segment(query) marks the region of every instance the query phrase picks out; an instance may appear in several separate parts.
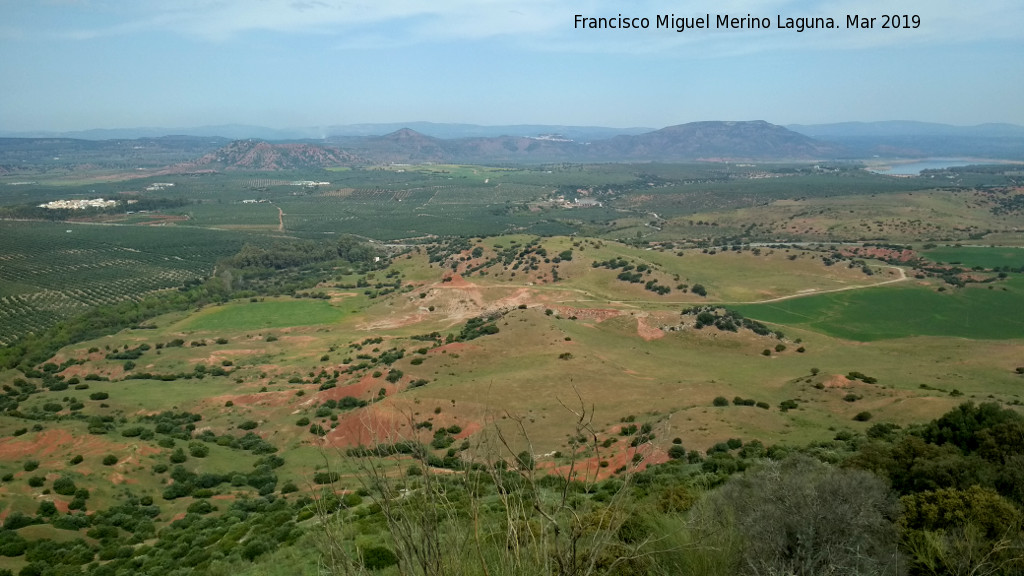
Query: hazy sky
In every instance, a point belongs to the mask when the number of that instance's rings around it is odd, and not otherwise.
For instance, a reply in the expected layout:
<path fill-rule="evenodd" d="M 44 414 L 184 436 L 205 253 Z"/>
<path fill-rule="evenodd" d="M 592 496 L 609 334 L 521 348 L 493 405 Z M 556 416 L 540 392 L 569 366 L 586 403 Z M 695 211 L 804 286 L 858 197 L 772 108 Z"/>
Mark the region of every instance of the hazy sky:
<path fill-rule="evenodd" d="M 237 123 L 276 127 L 417 121 L 505 124 L 529 123 L 657 127 L 699 120 L 766 120 L 779 124 L 902 119 L 960 124 L 1003 122 L 1024 124 L 1024 1 L 1005 0 L 481 0 L 0 0 L 0 130 L 64 130 L 150 126 L 181 127 Z M 770 30 L 692 30 L 656 29 L 657 15 L 700 16 L 710 13 L 713 25 L 717 15 L 770 17 Z M 590 17 L 648 17 L 650 29 L 574 29 L 575 13 Z M 840 29 L 796 31 L 776 29 L 778 17 L 832 16 Z M 880 29 L 885 13 L 920 15 L 918 29 Z M 873 30 L 846 29 L 846 14 L 879 17 Z"/>

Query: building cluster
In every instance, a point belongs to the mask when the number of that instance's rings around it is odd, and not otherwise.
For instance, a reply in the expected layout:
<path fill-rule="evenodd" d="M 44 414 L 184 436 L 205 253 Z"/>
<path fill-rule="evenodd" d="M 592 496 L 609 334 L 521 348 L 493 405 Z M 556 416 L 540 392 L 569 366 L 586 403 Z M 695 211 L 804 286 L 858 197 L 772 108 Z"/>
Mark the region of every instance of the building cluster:
<path fill-rule="evenodd" d="M 55 209 L 71 209 L 75 210 L 91 208 L 107 208 L 115 206 L 118 202 L 115 200 L 106 200 L 102 198 L 94 199 L 68 200 L 57 200 L 38 205 L 40 208 Z"/>

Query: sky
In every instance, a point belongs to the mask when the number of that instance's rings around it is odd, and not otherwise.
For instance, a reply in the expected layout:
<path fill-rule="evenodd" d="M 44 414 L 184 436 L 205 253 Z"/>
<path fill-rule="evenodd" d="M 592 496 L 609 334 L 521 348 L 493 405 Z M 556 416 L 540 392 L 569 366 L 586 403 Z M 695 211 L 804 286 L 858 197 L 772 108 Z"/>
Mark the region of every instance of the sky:
<path fill-rule="evenodd" d="M 175 127 L 244 124 L 278 128 L 417 121 L 492 125 L 539 124 L 660 127 L 701 120 L 766 120 L 777 124 L 907 120 L 967 125 L 996 122 L 1024 125 L 1024 1 L 1011 0 L 577 0 L 9 0 L 0 0 L 0 131 L 66 131 L 98 128 Z M 573 27 L 576 16 L 648 18 L 648 29 L 584 29 Z M 770 29 L 715 29 L 717 15 L 769 18 Z M 779 20 L 832 16 L 839 29 L 779 30 Z M 657 28 L 657 16 L 711 17 L 710 29 Z M 881 29 L 883 14 L 920 16 L 917 28 Z M 874 29 L 846 28 L 846 15 L 877 17 Z"/>

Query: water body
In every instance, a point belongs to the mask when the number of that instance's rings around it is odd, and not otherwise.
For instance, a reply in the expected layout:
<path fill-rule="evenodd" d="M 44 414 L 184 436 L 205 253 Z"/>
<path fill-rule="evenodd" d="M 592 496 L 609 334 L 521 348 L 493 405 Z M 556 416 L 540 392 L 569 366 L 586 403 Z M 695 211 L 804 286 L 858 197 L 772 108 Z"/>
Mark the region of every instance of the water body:
<path fill-rule="evenodd" d="M 966 166 L 975 162 L 964 159 L 930 159 L 922 161 L 906 163 L 874 168 L 869 170 L 882 174 L 898 176 L 913 176 L 920 175 L 921 171 L 926 170 L 946 169 L 946 168 Z"/>

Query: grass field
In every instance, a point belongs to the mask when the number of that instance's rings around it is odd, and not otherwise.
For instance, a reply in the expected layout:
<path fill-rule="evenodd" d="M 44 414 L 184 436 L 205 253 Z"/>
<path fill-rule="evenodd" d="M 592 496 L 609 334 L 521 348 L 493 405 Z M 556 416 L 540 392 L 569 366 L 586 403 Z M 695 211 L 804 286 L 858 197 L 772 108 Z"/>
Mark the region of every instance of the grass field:
<path fill-rule="evenodd" d="M 1002 246 L 998 247 L 980 246 L 946 246 L 922 251 L 923 255 L 936 262 L 950 264 L 955 264 L 967 267 L 981 266 L 990 269 L 1006 267 L 1017 269 L 1024 267 L 1024 247 L 1014 247 Z"/>
<path fill-rule="evenodd" d="M 925 335 L 980 339 L 1012 339 L 1024 336 L 1024 317 L 1007 311 L 1024 309 L 1024 279 L 1017 277 L 1004 282 L 987 285 L 971 285 L 962 289 L 938 292 L 934 287 L 904 284 L 860 290 L 810 296 L 772 303 L 740 305 L 734 307 L 742 313 L 758 320 L 786 326 L 800 326 L 838 337 L 861 341 L 869 341 Z"/>
<path fill-rule="evenodd" d="M 183 331 L 223 331 L 256 330 L 272 328 L 334 324 L 359 308 L 359 298 L 351 298 L 343 302 L 353 302 L 345 306 L 336 306 L 324 300 L 277 300 L 273 299 L 259 302 L 234 303 L 218 307 L 212 307 L 198 313 L 176 327 Z"/>

